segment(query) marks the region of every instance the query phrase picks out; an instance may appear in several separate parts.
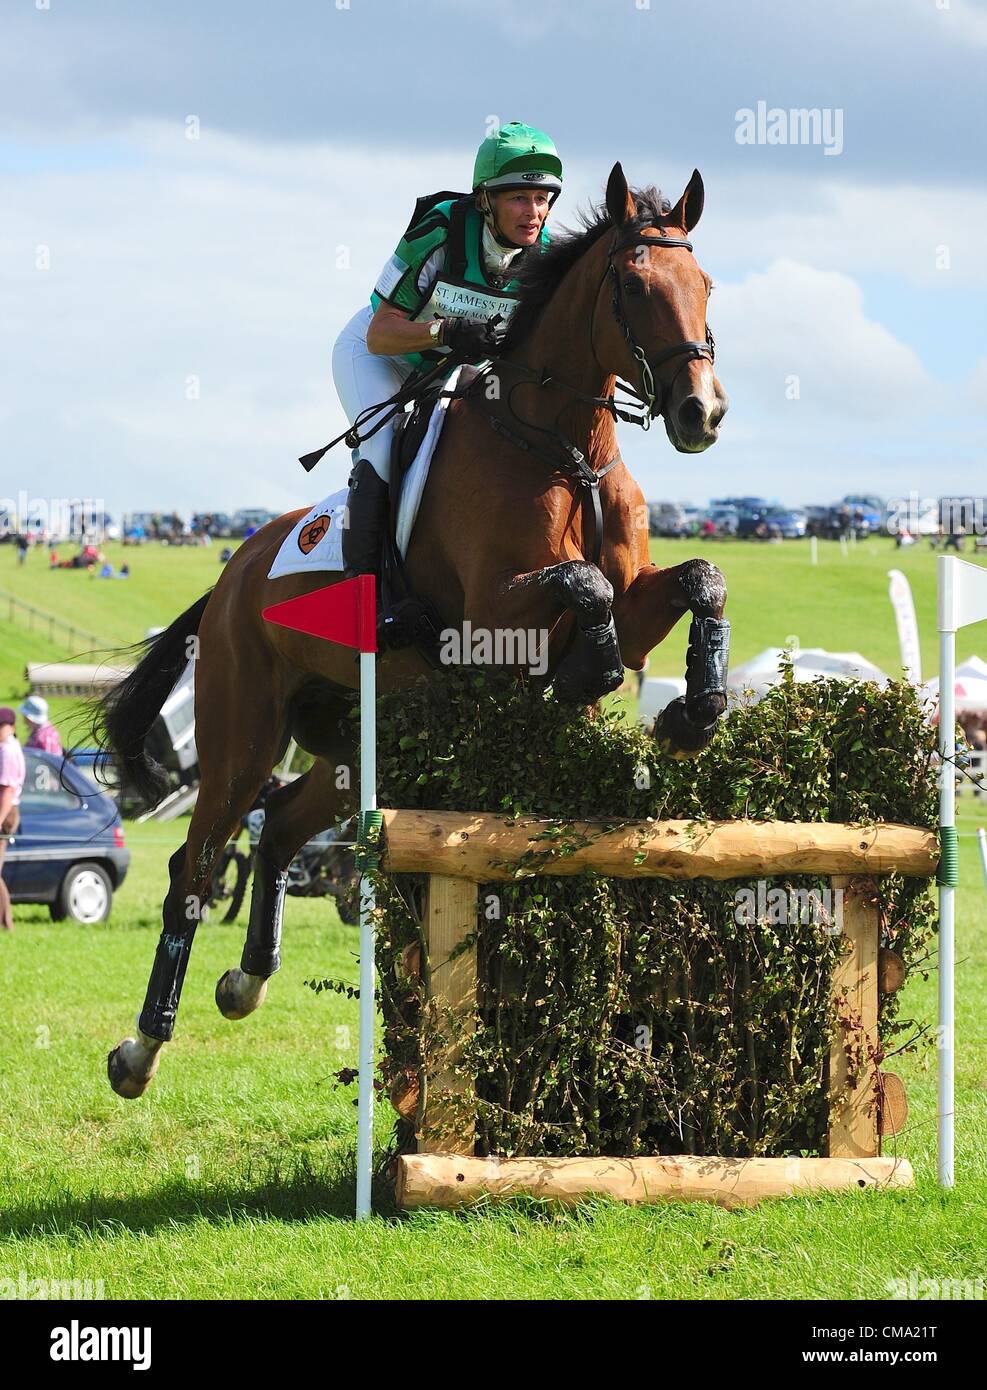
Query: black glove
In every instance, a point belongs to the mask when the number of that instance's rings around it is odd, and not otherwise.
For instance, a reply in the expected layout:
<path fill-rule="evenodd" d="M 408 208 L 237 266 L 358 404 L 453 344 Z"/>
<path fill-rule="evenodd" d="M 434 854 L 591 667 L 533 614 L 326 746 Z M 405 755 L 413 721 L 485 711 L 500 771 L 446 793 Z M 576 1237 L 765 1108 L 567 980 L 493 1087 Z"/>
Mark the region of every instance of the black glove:
<path fill-rule="evenodd" d="M 498 315 L 489 321 L 480 321 L 463 318 L 448 318 L 443 321 L 441 344 L 449 348 L 452 355 L 467 361 L 495 356 L 506 335 L 507 323 Z"/>

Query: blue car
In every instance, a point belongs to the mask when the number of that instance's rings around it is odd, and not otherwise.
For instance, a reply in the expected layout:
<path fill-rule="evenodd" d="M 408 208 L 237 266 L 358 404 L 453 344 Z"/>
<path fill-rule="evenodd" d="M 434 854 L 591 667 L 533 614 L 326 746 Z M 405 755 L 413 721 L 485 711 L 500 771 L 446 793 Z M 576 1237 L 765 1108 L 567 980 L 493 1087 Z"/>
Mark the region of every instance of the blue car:
<path fill-rule="evenodd" d="M 122 824 L 115 802 L 72 760 L 25 747 L 26 776 L 20 804 L 21 818 L 19 828 L 8 844 L 3 872 L 13 903 L 48 903 L 53 920 L 69 919 L 86 924 L 101 922 L 109 917 L 114 891 L 123 883 L 129 866 L 130 852 L 125 846 Z"/>

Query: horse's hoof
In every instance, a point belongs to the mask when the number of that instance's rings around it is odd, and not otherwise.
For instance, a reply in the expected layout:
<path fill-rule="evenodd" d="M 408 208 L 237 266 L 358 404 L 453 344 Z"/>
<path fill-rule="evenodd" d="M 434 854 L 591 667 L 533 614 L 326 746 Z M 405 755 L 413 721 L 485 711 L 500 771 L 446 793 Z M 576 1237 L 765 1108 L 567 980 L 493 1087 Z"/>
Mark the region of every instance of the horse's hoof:
<path fill-rule="evenodd" d="M 161 1043 L 143 1039 L 125 1038 L 107 1056 L 107 1072 L 113 1091 L 124 1099 L 138 1099 L 146 1091 L 158 1069 Z"/>
<path fill-rule="evenodd" d="M 217 1006 L 224 1017 L 230 1020 L 239 1020 L 245 1018 L 263 1003 L 267 992 L 267 978 L 248 974 L 236 967 L 224 973 L 217 983 L 215 994 Z"/>
<path fill-rule="evenodd" d="M 685 697 L 680 696 L 671 702 L 657 717 L 653 736 L 661 752 L 677 760 L 694 758 L 712 741 L 719 723 L 719 715 L 706 725 L 697 725 L 687 717 Z"/>

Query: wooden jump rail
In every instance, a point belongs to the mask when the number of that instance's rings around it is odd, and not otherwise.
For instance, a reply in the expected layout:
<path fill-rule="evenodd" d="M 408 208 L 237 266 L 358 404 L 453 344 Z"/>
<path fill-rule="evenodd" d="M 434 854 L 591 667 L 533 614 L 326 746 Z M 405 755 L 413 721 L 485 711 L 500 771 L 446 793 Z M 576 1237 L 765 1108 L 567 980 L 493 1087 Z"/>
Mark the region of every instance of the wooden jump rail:
<path fill-rule="evenodd" d="M 742 1158 L 671 1156 L 640 1158 L 477 1158 L 463 1109 L 464 1084 L 454 1072 L 464 1037 L 475 1027 L 477 960 L 475 946 L 449 956 L 477 928 L 478 884 L 530 876 L 568 876 L 589 870 L 615 878 L 751 878 L 801 874 L 828 876 L 832 889 L 843 888 L 843 935 L 850 947 L 833 971 L 832 998 L 847 1002 L 849 1015 L 860 1022 L 862 1056 L 876 1054 L 879 993 L 896 990 L 905 978 L 897 956 L 880 950 L 878 908 L 860 880 L 890 873 L 929 879 L 936 871 L 940 849 L 935 831 L 890 822 L 866 827 L 838 823 L 637 821 L 563 822 L 472 813 L 383 810 L 383 869 L 391 873 L 426 873 L 425 930 L 430 998 L 460 1022 L 460 1038 L 448 1047 L 428 1083 L 426 1112 L 418 1118 L 418 1153 L 399 1158 L 396 1199 L 401 1207 L 460 1205 L 480 1197 L 528 1194 L 570 1203 L 595 1193 L 630 1201 L 707 1200 L 731 1207 L 814 1189 L 914 1185 L 909 1161 L 881 1154 L 881 1135 L 897 1133 L 907 1112 L 901 1083 L 892 1075 L 872 1076 L 873 1084 L 848 1086 L 848 1061 L 841 1031 L 834 1040 L 830 1056 L 830 1107 L 827 1158 Z"/>

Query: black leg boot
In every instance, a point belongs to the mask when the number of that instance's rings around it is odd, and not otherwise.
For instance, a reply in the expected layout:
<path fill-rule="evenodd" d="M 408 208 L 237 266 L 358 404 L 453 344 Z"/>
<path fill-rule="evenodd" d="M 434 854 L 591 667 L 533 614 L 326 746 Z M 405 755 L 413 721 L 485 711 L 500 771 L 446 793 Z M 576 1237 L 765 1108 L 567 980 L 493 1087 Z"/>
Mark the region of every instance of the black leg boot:
<path fill-rule="evenodd" d="M 347 502 L 347 523 L 343 531 L 342 544 L 345 578 L 351 578 L 361 574 L 379 573 L 389 505 L 389 489 L 368 460 L 360 458 L 354 465 L 349 480 L 349 492 Z"/>

